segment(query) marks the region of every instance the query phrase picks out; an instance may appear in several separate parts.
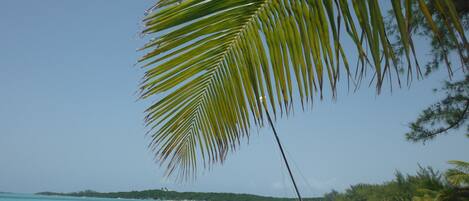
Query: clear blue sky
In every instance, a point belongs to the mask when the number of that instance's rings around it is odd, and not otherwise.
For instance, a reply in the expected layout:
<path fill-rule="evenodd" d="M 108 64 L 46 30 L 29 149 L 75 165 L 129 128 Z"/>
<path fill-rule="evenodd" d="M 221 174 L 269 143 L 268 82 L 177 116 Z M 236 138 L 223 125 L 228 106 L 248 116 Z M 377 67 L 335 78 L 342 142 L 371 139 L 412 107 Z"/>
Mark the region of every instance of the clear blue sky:
<path fill-rule="evenodd" d="M 163 171 L 153 161 L 152 154 L 146 149 L 149 139 L 144 137 L 143 114 L 146 102 L 136 101 L 136 89 L 143 72 L 133 65 L 140 54 L 134 50 L 145 42 L 138 37 L 139 23 L 144 10 L 150 6 L 151 1 L 109 0 L 94 1 L 32 0 L 2 0 L 0 7 L 0 191 L 24 192 L 55 191 L 65 192 L 92 189 L 100 191 L 124 191 L 166 187 L 181 191 L 206 191 L 250 193 L 279 196 L 294 196 L 287 175 L 269 129 L 254 130 L 249 146 L 244 142 L 239 151 L 230 155 L 226 163 L 202 174 L 196 182 L 189 184 L 176 184 L 162 178 Z M 308 196 L 318 196 L 332 189 L 342 190 L 350 185 L 362 182 L 377 183 L 392 179 L 395 169 L 408 173 L 415 173 L 418 163 L 424 166 L 429 165 L 441 170 L 448 168 L 446 161 L 453 159 L 469 160 L 469 139 L 464 137 L 461 132 L 441 137 L 425 145 L 406 142 L 403 135 L 407 130 L 406 124 L 415 118 L 420 110 L 440 97 L 431 91 L 447 77 L 443 70 L 422 81 L 414 82 L 410 89 L 395 90 L 392 94 L 386 88 L 381 96 L 376 96 L 375 89 L 364 86 L 356 93 L 348 93 L 343 89 L 335 103 L 328 99 L 316 103 L 312 110 L 305 112 L 298 111 L 294 117 L 280 120 L 276 125 L 290 156 L 302 190 Z"/>

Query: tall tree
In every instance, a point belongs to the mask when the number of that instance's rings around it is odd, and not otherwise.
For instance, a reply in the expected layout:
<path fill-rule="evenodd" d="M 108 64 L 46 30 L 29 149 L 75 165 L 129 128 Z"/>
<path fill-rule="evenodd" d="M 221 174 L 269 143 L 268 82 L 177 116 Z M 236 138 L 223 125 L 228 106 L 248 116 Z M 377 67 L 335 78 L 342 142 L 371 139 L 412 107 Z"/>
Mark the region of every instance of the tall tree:
<path fill-rule="evenodd" d="M 440 43 L 445 39 L 434 20 L 434 13 L 445 20 L 444 26 L 451 30 L 449 40 L 458 45 L 458 56 L 462 59 L 467 59 L 465 52 L 469 47 L 462 25 L 458 19 L 458 9 L 452 1 L 436 0 L 431 5 L 423 0 L 392 0 L 391 5 L 396 20 L 398 39 L 389 37 L 389 30 L 385 25 L 380 1 L 376 0 L 179 0 L 159 0 L 149 11 L 144 20 L 145 26 L 143 34 L 154 36 L 142 49 L 147 52 L 140 60 L 146 71 L 141 86 L 141 99 L 158 98 L 146 111 L 146 121 L 152 141 L 150 146 L 159 161 L 167 166 L 167 174 L 175 174 L 184 179 L 194 176 L 199 167 L 210 167 L 215 163 L 224 161 L 228 153 L 236 149 L 242 139 L 249 138 L 251 126 L 263 127 L 267 111 L 276 117 L 293 113 L 293 100 L 298 99 L 302 106 L 313 103 L 316 95 L 322 98 L 326 86 L 335 97 L 339 77 L 345 76 L 352 85 L 358 85 L 368 71 L 373 75 L 371 80 L 379 91 L 385 79 L 400 84 L 399 70 L 406 62 L 409 75 L 421 74 L 416 57 L 412 33 L 413 5 L 417 5 L 425 20 Z M 400 61 L 395 46 L 396 42 L 402 46 L 404 59 Z M 354 43 L 354 50 L 343 50 L 346 41 Z M 446 50 L 443 55 L 446 61 L 448 56 Z M 354 68 L 350 61 L 358 63 Z"/>

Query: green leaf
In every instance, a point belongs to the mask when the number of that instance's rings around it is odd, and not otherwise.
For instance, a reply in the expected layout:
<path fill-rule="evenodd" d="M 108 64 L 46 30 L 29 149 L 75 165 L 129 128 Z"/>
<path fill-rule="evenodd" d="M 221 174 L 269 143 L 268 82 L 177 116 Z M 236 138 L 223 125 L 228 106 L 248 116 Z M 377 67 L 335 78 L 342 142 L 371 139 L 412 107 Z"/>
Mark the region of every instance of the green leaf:
<path fill-rule="evenodd" d="M 321 98 L 327 84 L 334 97 L 341 74 L 354 81 L 363 79 L 367 69 L 371 69 L 378 90 L 380 89 L 386 74 L 391 77 L 391 69 L 397 70 L 396 58 L 385 28 L 379 0 L 325 0 L 321 1 L 309 0 L 159 0 L 144 19 L 145 27 L 142 33 L 156 37 L 141 48 L 146 54 L 139 60 L 146 71 L 140 87 L 142 99 L 150 99 L 155 101 L 146 111 L 146 121 L 152 140 L 150 147 L 155 152 L 157 160 L 166 166 L 168 175 L 176 174 L 182 179 L 191 178 L 200 168 L 209 168 L 215 163 L 223 162 L 230 151 L 234 151 L 242 140 L 249 138 L 252 126 L 263 127 L 265 110 L 272 111 L 276 117 L 291 114 L 293 101 L 299 101 L 302 105 L 311 104 L 318 92 Z M 401 15 L 401 1 L 392 1 L 403 43 L 409 61 L 411 56 L 408 48 L 415 52 L 408 31 L 411 14 Z M 344 50 L 343 42 L 353 42 L 355 48 Z M 358 62 L 355 70 L 349 66 L 349 58 Z M 431 20 L 431 15 L 424 4 L 420 8 L 429 15 L 427 20 Z M 345 30 L 347 37 L 341 37 L 341 30 Z M 353 69 L 357 73 L 352 77 Z"/>

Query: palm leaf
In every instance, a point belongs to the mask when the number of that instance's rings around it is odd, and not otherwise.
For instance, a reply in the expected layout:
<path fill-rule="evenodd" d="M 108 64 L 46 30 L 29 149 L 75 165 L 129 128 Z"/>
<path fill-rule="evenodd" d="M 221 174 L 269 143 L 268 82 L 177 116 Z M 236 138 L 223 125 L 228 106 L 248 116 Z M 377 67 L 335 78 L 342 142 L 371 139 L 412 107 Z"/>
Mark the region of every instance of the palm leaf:
<path fill-rule="evenodd" d="M 469 164 L 468 162 L 453 160 L 448 162 L 451 164 L 456 167 L 454 169 L 450 169 L 447 171 L 445 176 L 449 183 L 456 186 L 460 186 L 469 185 Z"/>
<path fill-rule="evenodd" d="M 448 161 L 448 163 L 453 165 L 457 169 L 461 171 L 467 173 L 465 174 L 469 174 L 469 162 L 454 160 L 450 160 L 452 161 Z"/>
<path fill-rule="evenodd" d="M 152 7 L 153 11 L 144 18 L 145 28 L 143 34 L 156 36 L 141 49 L 147 52 L 140 60 L 146 70 L 141 87 L 141 98 L 159 97 L 146 111 L 146 123 L 152 138 L 151 147 L 156 153 L 156 159 L 167 166 L 167 174 L 176 174 L 182 178 L 194 176 L 198 167 L 210 167 L 215 163 L 224 161 L 228 152 L 236 149 L 242 139 L 249 137 L 252 125 L 263 127 L 264 110 L 272 111 L 275 116 L 291 113 L 293 100 L 298 99 L 302 105 L 311 104 L 316 95 L 322 96 L 326 85 L 334 95 L 341 73 L 353 81 L 360 81 L 368 69 L 373 70 L 373 79 L 379 91 L 385 77 L 397 76 L 398 64 L 384 25 L 381 8 L 378 0 L 324 0 L 320 1 L 312 0 L 160 0 Z M 413 50 L 412 42 L 405 26 L 411 15 L 400 15 L 401 0 L 393 0 L 403 45 Z M 349 40 L 355 44 L 356 49 L 346 51 L 356 53 L 357 68 L 351 69 L 342 40 Z M 455 17 L 451 13 L 446 15 L 450 20 Z M 408 61 L 413 56 L 406 50 Z M 343 31 L 348 37 L 340 36 Z M 461 39 L 465 32 L 459 32 Z"/>

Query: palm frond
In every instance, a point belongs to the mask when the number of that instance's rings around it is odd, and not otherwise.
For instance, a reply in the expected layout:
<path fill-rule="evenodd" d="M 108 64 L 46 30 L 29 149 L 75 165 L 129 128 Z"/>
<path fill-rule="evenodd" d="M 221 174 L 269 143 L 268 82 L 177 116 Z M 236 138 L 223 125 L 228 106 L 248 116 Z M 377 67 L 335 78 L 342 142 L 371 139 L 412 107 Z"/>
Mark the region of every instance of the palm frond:
<path fill-rule="evenodd" d="M 398 76 L 397 71 L 399 65 L 383 22 L 382 9 L 378 0 L 320 0 L 159 0 L 144 20 L 145 26 L 144 34 L 156 36 L 141 49 L 148 52 L 139 60 L 146 69 L 141 88 L 141 98 L 145 99 L 156 96 L 160 98 L 146 110 L 146 122 L 152 137 L 151 148 L 155 151 L 157 160 L 167 165 L 167 174 L 176 174 L 182 178 L 192 177 L 199 166 L 208 167 L 215 163 L 224 161 L 228 152 L 236 149 L 242 139 L 249 137 L 251 126 L 263 126 L 264 109 L 271 111 L 277 116 L 290 113 L 293 101 L 297 96 L 302 105 L 311 103 L 316 95 L 322 96 L 325 84 L 334 95 L 341 74 L 349 79 L 360 81 L 368 68 L 373 71 L 373 79 L 379 91 L 385 77 Z M 401 13 L 402 8 L 410 9 L 400 0 L 393 0 L 392 5 L 397 17 L 404 47 L 413 49 L 407 21 L 411 16 L 411 12 Z M 355 45 L 355 50 L 344 50 L 343 44 L 344 32 Z M 354 52 L 357 67 L 353 69 L 349 64 L 347 52 Z M 448 16 L 449 26 L 457 25 L 452 13 L 442 15 Z M 458 32 L 454 40 L 465 40 L 464 32 Z M 453 8 L 450 1 L 442 1 L 442 7 Z M 407 63 L 416 56 L 407 51 Z M 421 8 L 425 11 L 427 5 L 419 0 Z M 409 65 L 409 72 L 417 70 Z"/>
<path fill-rule="evenodd" d="M 455 168 L 459 170 L 468 174 L 469 174 L 469 162 L 462 161 L 456 160 L 450 160 L 452 161 L 448 161 L 448 163 L 454 166 L 455 166 Z"/>
<path fill-rule="evenodd" d="M 453 160 L 448 162 L 449 163 L 455 166 L 454 169 L 450 169 L 447 171 L 445 176 L 449 183 L 456 186 L 460 186 L 469 185 L 469 164 L 468 162 Z"/>

